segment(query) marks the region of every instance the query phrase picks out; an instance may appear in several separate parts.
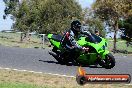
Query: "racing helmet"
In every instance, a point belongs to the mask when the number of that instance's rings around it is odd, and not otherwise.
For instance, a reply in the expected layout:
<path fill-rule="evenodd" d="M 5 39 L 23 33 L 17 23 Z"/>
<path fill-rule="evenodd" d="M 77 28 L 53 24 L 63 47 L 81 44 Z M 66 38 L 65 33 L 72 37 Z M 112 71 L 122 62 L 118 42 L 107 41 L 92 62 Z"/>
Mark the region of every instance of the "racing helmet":
<path fill-rule="evenodd" d="M 77 20 L 73 21 L 71 24 L 71 28 L 73 31 L 80 32 L 81 27 L 81 23 Z"/>

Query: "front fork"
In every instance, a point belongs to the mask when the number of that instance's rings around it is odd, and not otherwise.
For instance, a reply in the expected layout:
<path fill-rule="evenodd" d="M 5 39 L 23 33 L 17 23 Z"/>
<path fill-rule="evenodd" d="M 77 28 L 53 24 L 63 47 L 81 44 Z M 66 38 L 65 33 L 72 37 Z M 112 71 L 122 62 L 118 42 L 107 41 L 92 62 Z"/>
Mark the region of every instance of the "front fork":
<path fill-rule="evenodd" d="M 106 59 L 106 55 L 110 53 L 108 52 L 110 51 L 106 50 L 102 52 L 100 52 L 99 57 L 101 59 Z"/>

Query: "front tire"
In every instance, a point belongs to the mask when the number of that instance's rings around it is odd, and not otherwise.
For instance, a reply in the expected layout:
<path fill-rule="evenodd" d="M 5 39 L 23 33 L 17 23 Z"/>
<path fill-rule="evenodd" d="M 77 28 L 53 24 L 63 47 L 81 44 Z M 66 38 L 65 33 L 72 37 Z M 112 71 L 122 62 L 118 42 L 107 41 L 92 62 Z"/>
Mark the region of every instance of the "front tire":
<path fill-rule="evenodd" d="M 99 64 L 103 67 L 107 69 L 110 69 L 114 67 L 115 65 L 115 60 L 114 56 L 110 53 L 106 55 L 105 59 L 101 60 L 101 62 Z"/>

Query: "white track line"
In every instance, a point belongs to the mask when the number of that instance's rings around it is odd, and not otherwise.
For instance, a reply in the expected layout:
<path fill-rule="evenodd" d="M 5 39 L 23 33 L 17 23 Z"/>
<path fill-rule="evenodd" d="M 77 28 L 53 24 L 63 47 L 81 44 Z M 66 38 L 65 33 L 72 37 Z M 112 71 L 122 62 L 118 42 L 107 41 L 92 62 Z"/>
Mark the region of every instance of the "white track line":
<path fill-rule="evenodd" d="M 41 73 L 46 74 L 58 76 L 68 77 L 75 78 L 75 76 L 71 76 L 58 74 L 49 73 L 39 72 L 26 70 L 13 69 L 9 68 L 4 68 L 0 67 L 0 69 L 9 70 L 17 71 L 22 72 L 28 72 L 32 73 L 43 74 Z"/>

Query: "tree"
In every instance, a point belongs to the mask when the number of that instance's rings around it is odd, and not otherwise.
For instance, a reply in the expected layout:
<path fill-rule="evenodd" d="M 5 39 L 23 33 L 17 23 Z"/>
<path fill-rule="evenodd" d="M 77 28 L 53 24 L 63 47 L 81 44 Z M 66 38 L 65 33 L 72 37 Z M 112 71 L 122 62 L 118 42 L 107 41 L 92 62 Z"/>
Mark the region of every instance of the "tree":
<path fill-rule="evenodd" d="M 47 0 L 44 6 L 44 4 L 40 5 L 43 7 L 39 8 L 40 12 L 39 17 L 39 22 L 36 22 L 39 24 L 37 24 L 39 28 L 43 29 L 41 30 L 35 30 L 38 31 L 40 33 L 56 32 L 54 33 L 60 32 L 64 30 L 69 27 L 70 24 L 73 19 L 74 18 L 81 19 L 81 10 L 82 12 L 80 5 L 74 0 Z"/>
<path fill-rule="evenodd" d="M 93 10 L 89 8 L 85 8 L 85 10 L 84 8 L 82 14 L 84 18 L 84 22 L 86 23 L 89 28 L 90 31 L 94 33 L 96 29 L 97 30 L 100 32 L 103 37 L 105 37 L 105 36 L 103 28 L 103 23 L 99 18 L 94 15 L 94 11 Z"/>
<path fill-rule="evenodd" d="M 94 9 L 96 14 L 101 20 L 106 21 L 110 24 L 109 25 L 113 27 L 114 31 L 114 45 L 113 49 L 115 52 L 116 48 L 116 35 L 119 28 L 118 27 L 118 20 L 122 17 L 127 17 L 132 14 L 131 11 L 132 11 L 131 8 L 131 0 L 96 0 L 96 1 L 93 5 L 93 9 Z"/>
<path fill-rule="evenodd" d="M 19 0 L 3 0 L 6 6 L 5 11 L 4 9 L 5 15 L 3 15 L 3 18 L 6 19 L 6 16 L 10 14 L 12 15 L 12 19 L 13 17 L 16 13 L 16 9 L 18 8 Z"/>
<path fill-rule="evenodd" d="M 24 33 L 26 35 L 22 35 L 21 33 L 21 39 L 19 40 L 23 41 L 23 38 L 26 38 L 27 39 L 29 35 L 29 32 L 32 32 L 32 30 L 30 30 L 32 26 L 32 25 L 34 22 L 30 16 L 31 16 L 31 12 L 29 6 L 30 8 L 30 0 L 22 0 L 21 2 L 18 0 L 4 0 L 4 1 L 6 5 L 4 18 L 10 14 L 13 21 L 15 22 L 12 27 L 15 31 L 20 31 Z"/>
<path fill-rule="evenodd" d="M 123 32 L 122 36 L 120 37 L 123 39 L 127 41 L 127 43 L 128 43 L 132 42 L 132 16 L 124 20 L 120 20 L 119 23 L 119 27 Z"/>
<path fill-rule="evenodd" d="M 73 18 L 81 19 L 81 10 L 82 12 L 81 6 L 75 1 L 77 0 L 21 0 L 21 2 L 18 1 L 20 0 L 4 0 L 5 3 L 7 7 L 6 7 L 5 11 L 5 15 L 10 14 L 12 15 L 15 20 L 14 29 L 25 32 L 30 31 L 30 32 L 35 31 L 39 33 L 57 32 L 63 31 L 66 27 L 67 29 L 69 25 L 71 22 L 72 18 Z M 8 5 L 9 4 L 11 5 Z"/>
<path fill-rule="evenodd" d="M 11 15 L 15 23 L 13 25 L 13 29 L 19 31 L 24 32 L 28 37 L 28 33 L 30 32 L 34 32 L 34 31 L 38 33 L 47 33 L 52 32 L 57 33 L 62 31 L 69 27 L 70 24 L 73 19 L 74 18 L 82 20 L 81 19 L 81 10 L 82 12 L 81 6 L 75 1 L 77 0 L 4 0 L 4 1 L 6 5 L 4 19 L 8 14 L 12 14 Z"/>

